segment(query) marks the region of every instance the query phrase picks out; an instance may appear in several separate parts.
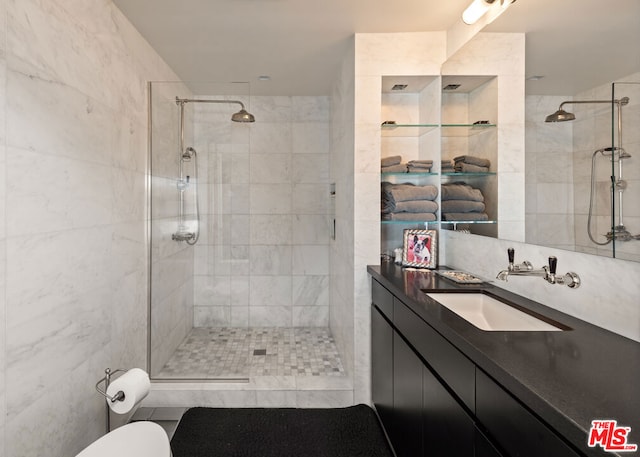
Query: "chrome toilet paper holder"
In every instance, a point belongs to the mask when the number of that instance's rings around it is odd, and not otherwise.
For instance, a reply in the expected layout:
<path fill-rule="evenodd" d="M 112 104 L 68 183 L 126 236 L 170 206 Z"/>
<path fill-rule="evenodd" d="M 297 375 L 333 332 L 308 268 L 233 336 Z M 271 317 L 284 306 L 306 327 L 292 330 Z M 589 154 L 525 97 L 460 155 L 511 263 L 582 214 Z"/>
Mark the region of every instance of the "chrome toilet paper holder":
<path fill-rule="evenodd" d="M 106 401 L 109 401 L 113 403 L 124 400 L 125 396 L 124 392 L 120 390 L 116 394 L 112 396 L 107 394 L 107 390 L 110 384 L 112 375 L 121 372 L 127 372 L 123 369 L 117 369 L 112 371 L 110 368 L 105 368 L 105 376 L 98 381 L 95 386 L 96 390 L 103 396 L 105 397 Z M 109 405 L 105 402 L 106 408 L 106 431 L 108 434 L 111 430 L 110 421 L 110 410 Z M 100 389 L 100 384 L 104 382 L 104 389 Z"/>

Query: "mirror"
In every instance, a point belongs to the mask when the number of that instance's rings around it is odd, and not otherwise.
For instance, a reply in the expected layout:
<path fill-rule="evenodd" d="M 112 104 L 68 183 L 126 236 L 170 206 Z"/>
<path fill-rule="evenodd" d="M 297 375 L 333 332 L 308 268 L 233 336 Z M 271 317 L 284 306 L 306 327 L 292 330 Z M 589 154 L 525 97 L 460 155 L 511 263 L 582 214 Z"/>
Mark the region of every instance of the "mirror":
<path fill-rule="evenodd" d="M 622 0 L 614 4 L 592 0 L 569 0 L 563 1 L 538 0 L 534 2 L 518 2 L 482 31 L 489 32 L 526 32 L 526 243 L 535 244 L 640 262 L 640 203 L 640 10 L 640 3 L 635 0 Z M 565 100 L 564 110 L 575 114 L 576 119 L 568 122 L 545 122 L 545 118 L 556 111 Z"/>

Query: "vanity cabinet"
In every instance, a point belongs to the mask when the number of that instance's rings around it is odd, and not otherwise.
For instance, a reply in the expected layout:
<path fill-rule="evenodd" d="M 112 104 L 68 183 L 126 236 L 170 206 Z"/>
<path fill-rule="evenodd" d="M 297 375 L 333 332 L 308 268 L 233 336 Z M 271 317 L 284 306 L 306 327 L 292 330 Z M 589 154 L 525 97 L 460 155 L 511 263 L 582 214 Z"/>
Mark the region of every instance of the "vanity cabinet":
<path fill-rule="evenodd" d="M 373 402 L 398 457 L 432 456 L 449 455 L 461 457 L 577 457 L 581 455 L 571 447 L 554 431 L 532 413 L 517 399 L 489 376 L 470 359 L 416 314 L 411 309 L 374 279 L 372 283 L 372 382 Z"/>

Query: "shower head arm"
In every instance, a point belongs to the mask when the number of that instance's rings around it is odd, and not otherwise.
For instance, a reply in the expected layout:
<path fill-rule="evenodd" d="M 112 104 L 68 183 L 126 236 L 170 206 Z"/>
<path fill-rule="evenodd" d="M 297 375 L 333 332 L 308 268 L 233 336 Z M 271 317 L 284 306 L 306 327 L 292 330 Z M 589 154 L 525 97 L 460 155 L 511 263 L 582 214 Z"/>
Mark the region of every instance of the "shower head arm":
<path fill-rule="evenodd" d="M 613 100 L 576 100 L 572 101 L 570 100 L 562 102 L 559 107 L 559 110 L 562 110 L 562 107 L 566 104 L 589 104 L 610 103 L 614 103 L 619 106 L 623 106 L 629 103 L 629 97 L 622 97 L 624 98 Z"/>
<path fill-rule="evenodd" d="M 244 105 L 240 100 L 218 100 L 196 99 L 181 99 L 176 96 L 176 104 L 182 106 L 188 103 L 203 103 L 226 104 L 239 104 L 242 110 L 246 109 Z"/>

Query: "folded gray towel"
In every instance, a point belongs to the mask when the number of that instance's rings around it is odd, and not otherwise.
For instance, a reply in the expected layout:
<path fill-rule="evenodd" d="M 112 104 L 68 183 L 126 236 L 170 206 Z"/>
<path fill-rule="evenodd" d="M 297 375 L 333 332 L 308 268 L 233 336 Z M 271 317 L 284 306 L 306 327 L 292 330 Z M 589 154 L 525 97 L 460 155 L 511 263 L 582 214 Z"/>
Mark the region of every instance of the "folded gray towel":
<path fill-rule="evenodd" d="M 461 162 L 482 167 L 490 167 L 490 160 L 474 156 L 466 155 L 456 157 L 453 159 L 455 163 Z"/>
<path fill-rule="evenodd" d="M 407 172 L 407 168 L 406 164 L 396 164 L 398 165 L 394 165 L 383 167 L 381 168 L 381 172 L 384 173 L 405 173 Z"/>
<path fill-rule="evenodd" d="M 382 185 L 383 199 L 390 201 L 388 202 L 396 203 L 404 201 L 419 200 L 434 200 L 438 194 L 438 190 L 436 186 L 430 185 L 419 186 L 410 184 L 392 184 L 387 182 L 383 182 Z"/>
<path fill-rule="evenodd" d="M 402 159 L 401 160 L 401 156 L 397 155 L 396 156 L 392 156 L 383 158 L 381 160 L 381 167 L 385 167 L 400 164 Z"/>
<path fill-rule="evenodd" d="M 419 222 L 430 222 L 437 221 L 436 214 L 428 212 L 429 213 L 410 213 L 405 212 L 401 213 L 387 213 L 382 215 L 382 220 L 412 221 Z"/>
<path fill-rule="evenodd" d="M 416 173 L 419 172 L 426 173 L 431 171 L 432 165 L 425 165 L 419 164 L 417 165 L 409 163 L 408 162 L 407 167 L 408 172 L 412 172 Z"/>
<path fill-rule="evenodd" d="M 398 213 L 402 212 L 415 213 L 433 213 L 437 212 L 438 208 L 438 204 L 436 202 L 429 200 L 413 200 L 411 201 L 406 201 L 398 202 L 394 204 L 385 205 L 382 211 L 390 213 L 393 212 Z"/>
<path fill-rule="evenodd" d="M 489 216 L 485 213 L 443 213 L 442 217 L 444 221 L 487 221 Z"/>
<path fill-rule="evenodd" d="M 422 165 L 427 166 L 432 166 L 433 164 L 433 160 L 412 160 L 406 163 L 409 165 L 413 165 L 420 166 Z"/>
<path fill-rule="evenodd" d="M 441 202 L 442 206 L 442 212 L 447 213 L 458 213 L 479 212 L 483 212 L 485 209 L 485 203 L 477 201 L 461 200 L 445 200 Z"/>
<path fill-rule="evenodd" d="M 484 201 L 484 197 L 482 193 L 479 189 L 476 189 L 465 183 L 442 184 L 442 200 L 466 200 L 482 202 Z"/>
<path fill-rule="evenodd" d="M 409 167 L 408 169 L 408 173 L 429 173 L 431 172 L 431 168 L 425 168 Z"/>
<path fill-rule="evenodd" d="M 454 168 L 456 172 L 475 173 L 489 172 L 489 168 L 461 162 L 456 162 Z"/>

